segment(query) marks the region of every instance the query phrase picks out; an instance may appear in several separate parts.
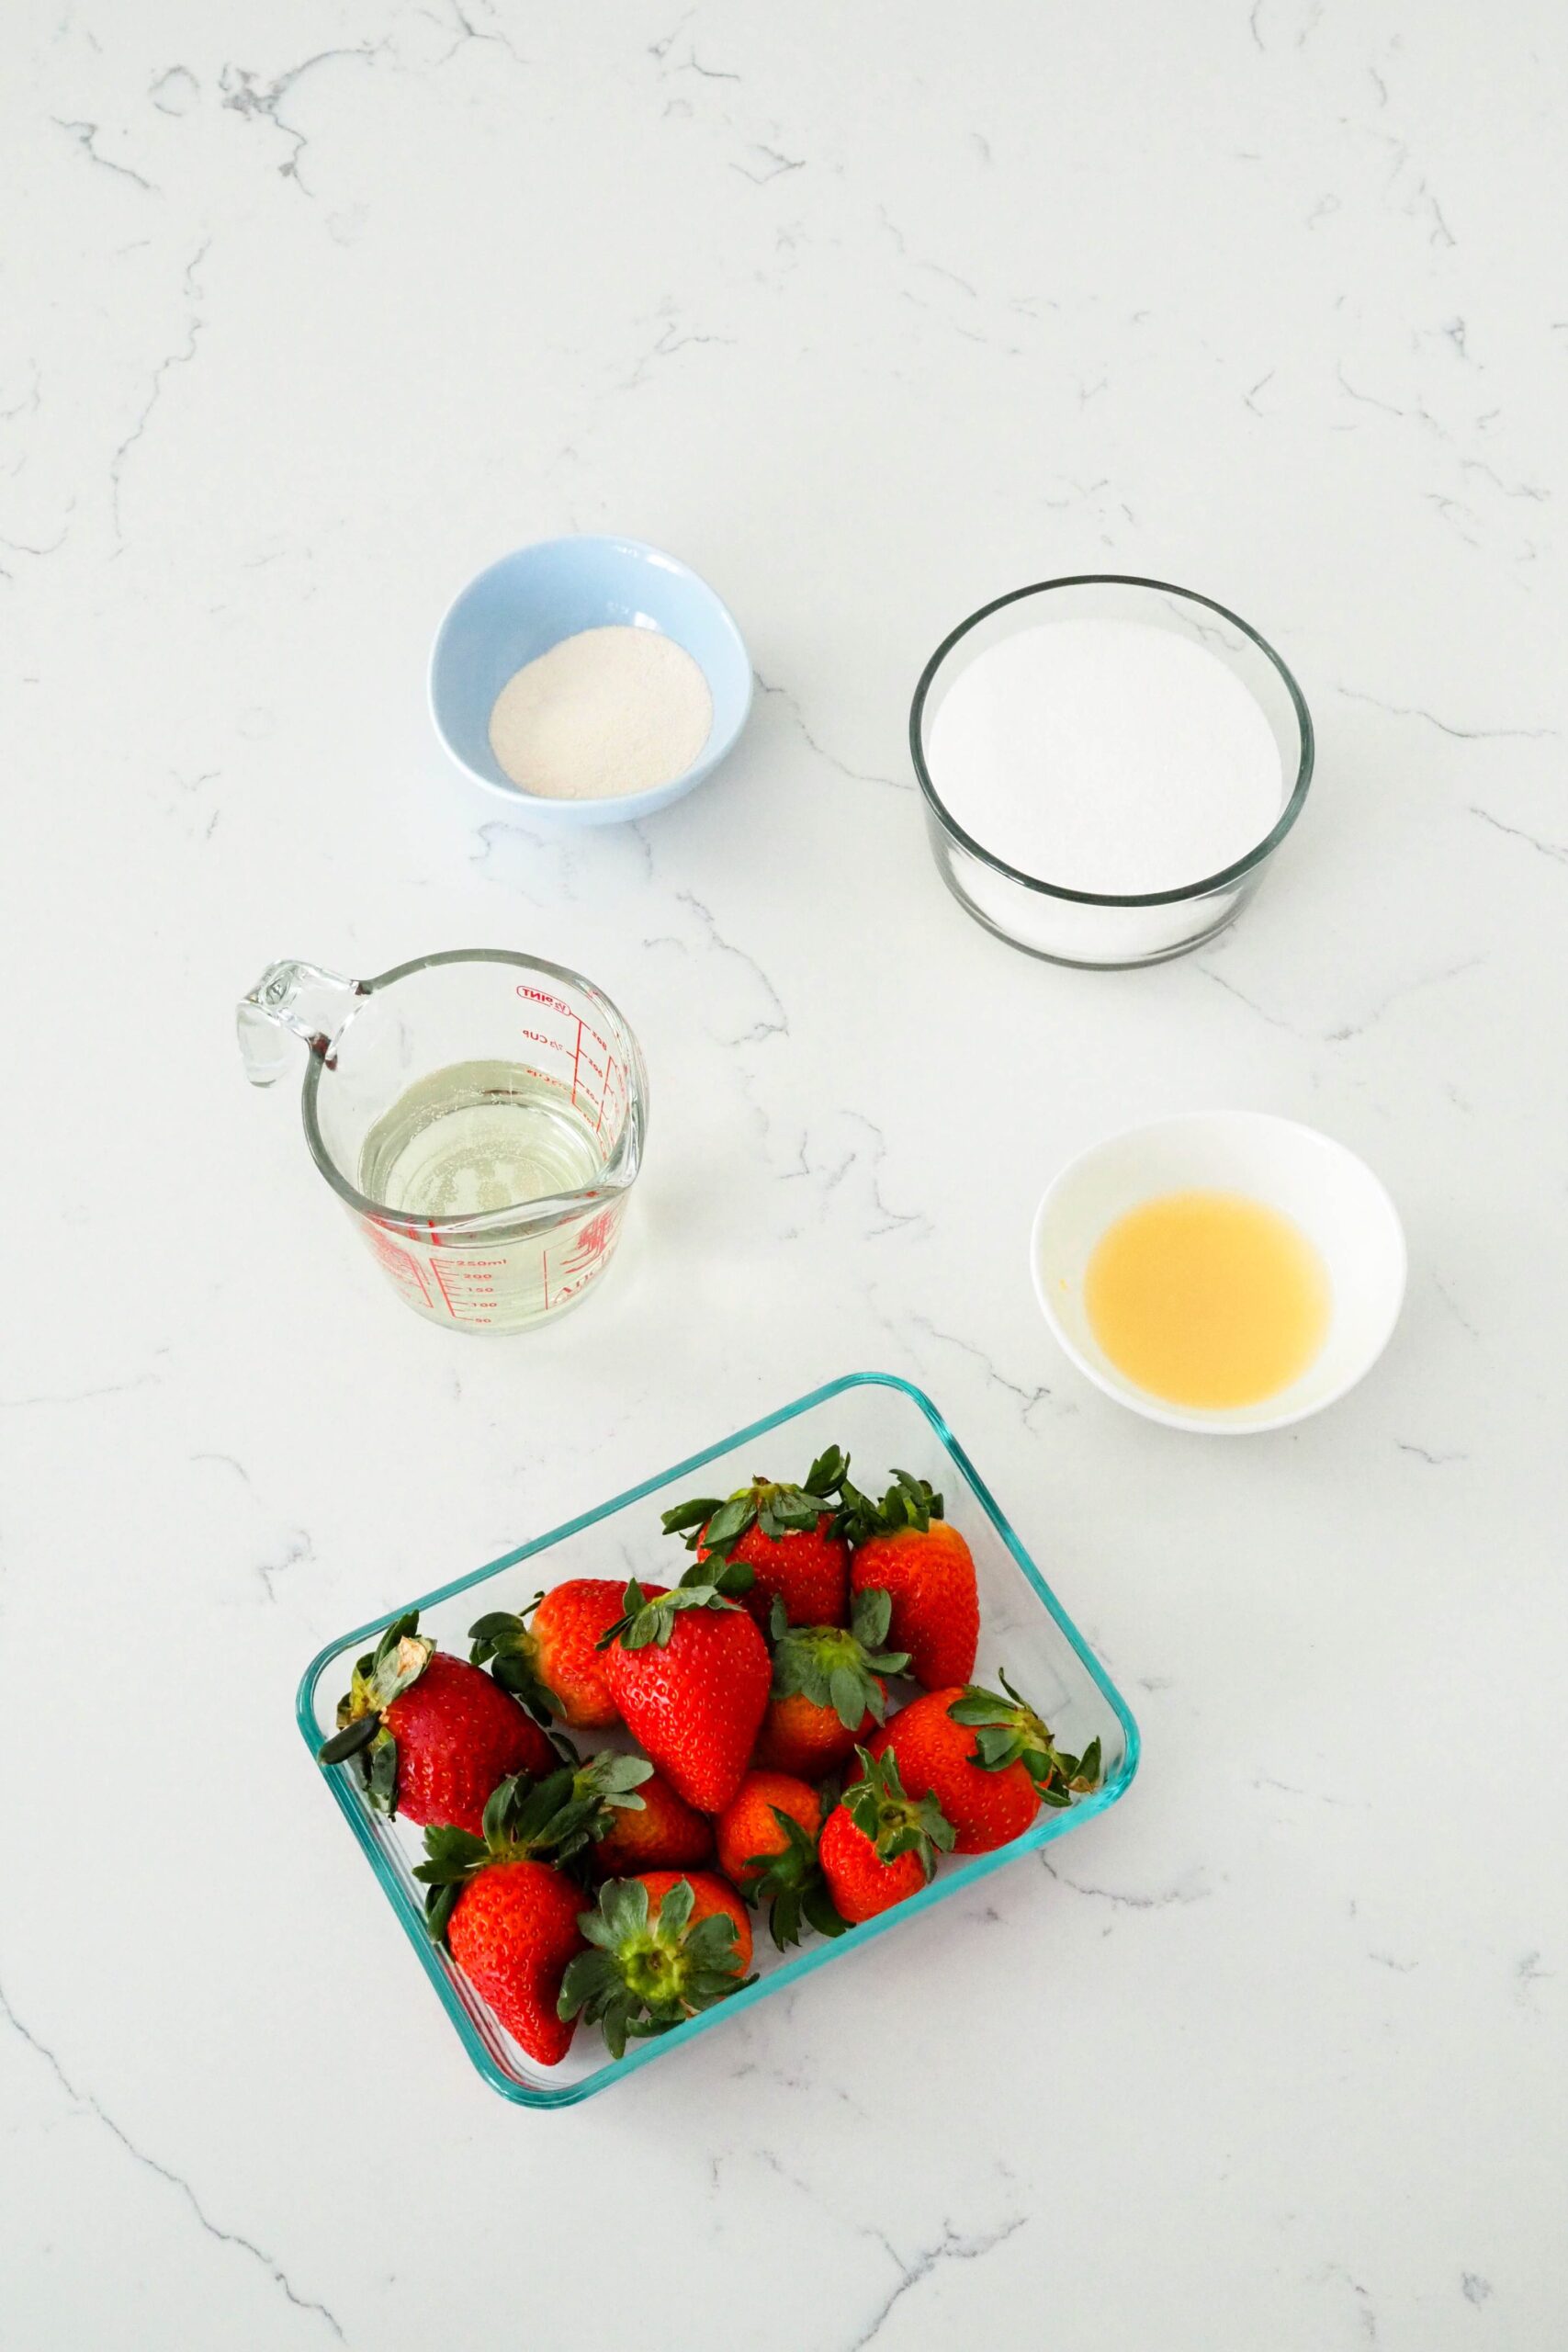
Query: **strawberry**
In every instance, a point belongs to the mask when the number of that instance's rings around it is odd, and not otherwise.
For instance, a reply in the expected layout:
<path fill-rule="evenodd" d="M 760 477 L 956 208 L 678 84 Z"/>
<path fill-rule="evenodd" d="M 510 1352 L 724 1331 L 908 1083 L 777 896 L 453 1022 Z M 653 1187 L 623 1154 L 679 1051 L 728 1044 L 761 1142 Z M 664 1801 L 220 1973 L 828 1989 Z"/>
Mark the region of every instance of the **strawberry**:
<path fill-rule="evenodd" d="M 768 1697 L 772 1668 L 766 1645 L 753 1621 L 727 1596 L 746 1570 L 725 1566 L 716 1580 L 703 1566 L 694 1566 L 675 1590 L 650 1597 L 635 1579 L 625 1588 L 623 1618 L 601 1639 L 615 1703 L 629 1728 L 682 1800 L 705 1813 L 719 1813 L 731 1801 L 747 1767 Z"/>
<path fill-rule="evenodd" d="M 620 1876 L 657 1868 L 678 1868 L 705 1862 L 713 1852 L 713 1829 L 707 1818 L 684 1803 L 659 1772 L 650 1770 L 650 1775 L 637 1789 L 642 1808 L 620 1811 L 604 1835 L 594 1842 L 593 1856 L 596 1866 L 607 1875 Z"/>
<path fill-rule="evenodd" d="M 750 1903 L 768 1902 L 771 1934 L 780 1951 L 800 1940 L 802 1917 L 827 1935 L 839 1935 L 846 1925 L 834 1909 L 822 1881 L 817 1851 L 823 1810 L 821 1796 L 807 1782 L 779 1771 L 754 1770 L 748 1774 L 732 1804 L 719 1818 L 716 1834 L 720 1866 Z"/>
<path fill-rule="evenodd" d="M 933 1875 L 936 1851 L 951 1849 L 954 1832 L 933 1796 L 911 1797 L 903 1789 L 895 1756 L 874 1758 L 863 1747 L 856 1750 L 862 1775 L 849 1786 L 822 1829 L 818 1850 L 823 1877 L 839 1913 L 851 1925 L 863 1921 L 917 1893 Z"/>
<path fill-rule="evenodd" d="M 745 1980 L 753 1951 L 750 1925 L 740 1901 L 724 1881 L 711 1873 L 666 1871 L 611 1881 L 601 1891 L 596 1909 L 581 1915 L 580 1928 L 592 1949 L 580 1951 L 566 1969 L 558 2001 L 562 2019 L 584 2018 L 600 2026 L 613 2058 L 622 2057 L 627 2038 L 660 2033 L 735 1992 Z"/>
<path fill-rule="evenodd" d="M 840 1533 L 833 1500 L 848 1470 L 848 1461 L 835 1446 L 815 1460 L 801 1487 L 759 1478 L 727 1499 L 698 1498 L 663 1513 L 665 1532 L 682 1532 L 699 1561 L 739 1562 L 752 1570 L 754 1579 L 742 1602 L 760 1626 L 766 1628 L 775 1598 L 783 1602 L 789 1623 L 843 1623 L 848 1616 L 849 1549 Z"/>
<path fill-rule="evenodd" d="M 622 1584 L 613 1579 L 572 1578 L 537 1596 L 520 1615 L 499 1611 L 484 1615 L 470 1629 L 472 1663 L 491 1665 L 494 1679 L 515 1696 L 543 1724 L 557 1716 L 570 1728 L 605 1728 L 619 1720 L 597 1643 L 622 1613 Z"/>
<path fill-rule="evenodd" d="M 581 1848 L 636 1784 L 642 1759 L 607 1755 L 577 1770 L 565 1767 L 530 1786 L 518 1776 L 501 1783 L 484 1810 L 481 1835 L 449 1826 L 431 1826 L 425 1833 L 426 1860 L 413 1872 L 427 1886 L 426 1922 L 507 2031 L 540 2064 L 554 2064 L 565 2056 L 575 2030 L 558 2007 L 567 1964 L 582 1947 L 581 1888 L 542 1856 L 563 1861 Z"/>
<path fill-rule="evenodd" d="M 890 1639 L 908 1654 L 910 1673 L 928 1690 L 966 1683 L 974 1667 L 980 1626 L 975 1565 L 967 1543 L 942 1517 L 942 1499 L 927 1483 L 899 1470 L 880 1504 L 845 1487 L 851 1536 L 855 1545 L 851 1572 L 852 1589 L 883 1589 L 892 1596 Z"/>
<path fill-rule="evenodd" d="M 318 1750 L 318 1760 L 330 1767 L 357 1755 L 371 1806 L 389 1815 L 400 1811 L 413 1825 L 452 1825 L 477 1835 L 487 1801 L 501 1781 L 519 1772 L 550 1772 L 559 1761 L 546 1735 L 491 1678 L 417 1634 L 417 1612 L 410 1612 L 387 1628 L 374 1651 L 356 1661 L 350 1690 L 338 1704 L 338 1731 Z"/>
<path fill-rule="evenodd" d="M 874 1756 L 894 1755 L 905 1787 L 912 1797 L 933 1795 L 954 1827 L 956 1852 L 990 1851 L 1024 1833 L 1044 1804 L 1060 1809 L 1098 1782 L 1100 1747 L 1094 1740 L 1081 1758 L 1059 1753 L 1043 1721 L 1020 1697 L 1003 1675 L 1004 1697 L 974 1686 L 931 1691 L 896 1713 L 870 1745 Z"/>
<path fill-rule="evenodd" d="M 858 1739 L 864 1739 L 883 1722 L 886 1710 L 885 1675 L 901 1673 L 909 1663 L 904 1652 L 884 1649 L 892 1606 L 887 1594 L 868 1589 L 856 1595 L 851 1626 L 787 1627 L 777 1606 L 772 1625 L 775 1642 L 771 1694 L 756 1751 L 757 1763 L 810 1779 L 818 1779 L 845 1761 Z"/>

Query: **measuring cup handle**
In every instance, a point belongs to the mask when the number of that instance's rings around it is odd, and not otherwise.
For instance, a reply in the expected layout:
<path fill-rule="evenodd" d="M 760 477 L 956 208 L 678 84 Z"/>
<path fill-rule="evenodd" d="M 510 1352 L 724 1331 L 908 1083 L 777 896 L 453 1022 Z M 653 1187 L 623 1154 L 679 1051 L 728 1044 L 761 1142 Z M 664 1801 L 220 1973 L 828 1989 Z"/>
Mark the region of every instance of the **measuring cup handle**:
<path fill-rule="evenodd" d="M 334 1063 L 337 1043 L 349 1018 L 368 992 L 364 983 L 302 961 L 289 960 L 272 965 L 236 1009 L 238 1040 L 247 1079 L 255 1086 L 270 1086 L 293 1064 L 292 1037 L 302 1041 L 331 1068 Z"/>

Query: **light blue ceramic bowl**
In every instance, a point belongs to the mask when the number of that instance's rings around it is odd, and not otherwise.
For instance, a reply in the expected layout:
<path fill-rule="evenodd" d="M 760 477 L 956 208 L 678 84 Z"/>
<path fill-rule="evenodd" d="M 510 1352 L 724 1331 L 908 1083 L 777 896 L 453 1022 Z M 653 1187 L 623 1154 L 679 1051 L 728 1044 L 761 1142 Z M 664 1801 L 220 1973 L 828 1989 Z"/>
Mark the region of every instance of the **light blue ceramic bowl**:
<path fill-rule="evenodd" d="M 690 568 L 652 547 L 625 538 L 582 535 L 536 542 L 503 557 L 474 578 L 451 605 L 435 637 L 428 680 L 434 729 L 448 753 L 466 774 L 527 810 L 531 819 L 570 828 L 640 819 L 665 807 L 703 781 L 731 750 L 746 721 L 753 691 L 750 662 L 736 624 L 723 603 Z M 708 738 L 699 757 L 681 776 L 645 791 L 588 800 L 565 801 L 529 794 L 506 779 L 488 741 L 491 713 L 502 687 L 518 669 L 566 638 L 590 628 L 614 624 L 654 628 L 675 640 L 699 663 L 706 677 L 715 707 Z"/>

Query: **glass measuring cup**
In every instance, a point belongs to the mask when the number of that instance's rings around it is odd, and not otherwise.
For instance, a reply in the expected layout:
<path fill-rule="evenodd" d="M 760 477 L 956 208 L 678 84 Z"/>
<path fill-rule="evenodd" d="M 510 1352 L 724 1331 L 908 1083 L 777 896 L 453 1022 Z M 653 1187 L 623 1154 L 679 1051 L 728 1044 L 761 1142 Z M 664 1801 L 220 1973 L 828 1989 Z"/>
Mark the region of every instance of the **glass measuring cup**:
<path fill-rule="evenodd" d="M 615 1005 L 588 980 L 558 966 L 508 951 L 472 949 L 432 955 L 361 981 L 297 960 L 272 965 L 238 1008 L 237 1025 L 247 1077 L 269 1086 L 293 1064 L 293 1037 L 308 1046 L 302 1102 L 305 1136 L 317 1167 L 355 1220 L 382 1269 L 412 1308 L 434 1321 L 468 1330 L 517 1331 L 559 1315 L 596 1283 L 615 1246 L 644 1147 L 649 1090 L 640 1049 Z"/>

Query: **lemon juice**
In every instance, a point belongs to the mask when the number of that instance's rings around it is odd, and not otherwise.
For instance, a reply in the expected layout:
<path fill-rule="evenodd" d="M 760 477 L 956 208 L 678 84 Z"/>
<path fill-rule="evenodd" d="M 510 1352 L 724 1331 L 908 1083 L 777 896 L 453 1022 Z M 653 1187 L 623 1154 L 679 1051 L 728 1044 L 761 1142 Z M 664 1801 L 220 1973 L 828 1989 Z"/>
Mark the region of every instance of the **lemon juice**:
<path fill-rule="evenodd" d="M 1113 1223 L 1096 1244 L 1085 1274 L 1085 1303 L 1091 1329 L 1106 1354 L 1123 1374 L 1151 1395 L 1190 1408 L 1235 1408 L 1273 1396 L 1301 1376 L 1317 1354 L 1327 1330 L 1332 1303 L 1328 1275 L 1314 1247 L 1292 1221 L 1266 1204 L 1239 1194 L 1193 1190 L 1148 1200 Z"/>

